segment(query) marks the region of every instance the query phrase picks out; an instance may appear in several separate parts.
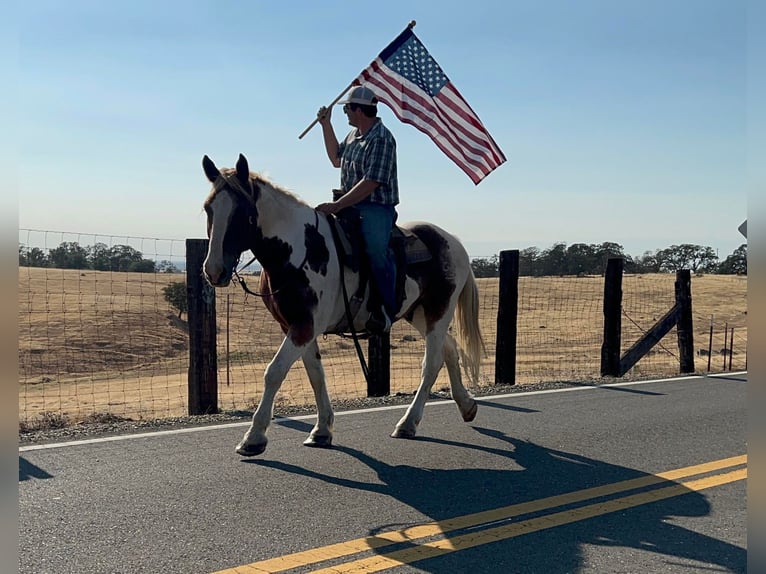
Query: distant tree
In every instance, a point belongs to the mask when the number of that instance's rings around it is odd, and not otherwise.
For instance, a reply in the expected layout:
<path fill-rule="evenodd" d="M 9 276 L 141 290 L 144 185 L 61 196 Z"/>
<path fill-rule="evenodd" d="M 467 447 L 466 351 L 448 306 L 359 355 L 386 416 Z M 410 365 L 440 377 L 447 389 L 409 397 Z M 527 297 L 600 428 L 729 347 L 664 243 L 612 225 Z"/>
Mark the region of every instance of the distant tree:
<path fill-rule="evenodd" d="M 55 268 L 66 269 L 86 269 L 90 267 L 88 255 L 88 251 L 76 242 L 63 242 L 57 247 L 50 250 L 48 257 L 51 266 Z"/>
<path fill-rule="evenodd" d="M 722 262 L 717 266 L 716 272 L 722 274 L 736 274 L 747 275 L 747 243 L 741 245 Z"/>
<path fill-rule="evenodd" d="M 495 255 L 489 258 L 476 258 L 471 261 L 471 267 L 475 277 L 479 278 L 494 277 L 499 277 L 499 257 Z"/>
<path fill-rule="evenodd" d="M 155 273 L 156 269 L 155 270 L 156 265 L 153 260 L 145 259 L 140 260 L 131 262 L 128 266 L 127 271 L 131 272 L 142 273 Z"/>
<path fill-rule="evenodd" d="M 35 247 L 27 251 L 27 262 L 28 266 L 33 267 L 46 267 L 50 264 L 48 258 L 42 249 Z"/>
<path fill-rule="evenodd" d="M 185 282 L 173 282 L 162 288 L 165 300 L 175 309 L 180 313 L 178 315 L 180 319 L 182 314 L 188 312 L 187 288 Z"/>
<path fill-rule="evenodd" d="M 142 261 L 143 257 L 142 253 L 131 246 L 125 245 L 115 245 L 109 249 L 108 253 L 110 264 L 109 270 L 113 271 L 122 272 L 129 271 L 132 264 Z"/>
<path fill-rule="evenodd" d="M 594 246 L 581 243 L 576 243 L 569 246 L 566 251 L 566 255 L 564 273 L 574 275 L 581 275 L 593 273 L 598 269 L 599 265 L 597 252 Z"/>
<path fill-rule="evenodd" d="M 601 274 L 605 273 L 608 259 L 613 258 L 625 258 L 627 264 L 627 259 L 624 253 L 623 245 L 611 242 L 604 242 L 599 245 L 594 247 L 596 254 L 596 265 L 592 272 L 595 274 Z"/>
<path fill-rule="evenodd" d="M 18 263 L 19 267 L 44 267 L 46 262 L 45 254 L 38 248 L 34 248 L 30 249 L 22 243 L 19 243 L 18 248 Z M 37 260 L 37 264 L 33 263 Z"/>
<path fill-rule="evenodd" d="M 635 257 L 633 261 L 634 267 L 632 272 L 639 273 L 659 273 L 661 270 L 661 266 L 654 252 L 650 251 L 646 251 L 640 256 Z"/>
<path fill-rule="evenodd" d="M 540 254 L 540 250 L 536 247 L 529 247 L 520 251 L 519 260 L 519 274 L 522 276 L 538 276 L 542 275 Z"/>
<path fill-rule="evenodd" d="M 87 248 L 90 265 L 94 270 L 105 271 L 111 270 L 111 260 L 110 249 L 105 243 L 96 243 L 96 244 Z"/>
<path fill-rule="evenodd" d="M 566 251 L 567 247 L 565 243 L 556 243 L 550 248 L 543 251 L 540 258 L 541 259 L 542 275 L 550 276 L 555 275 L 562 275 L 566 273 Z"/>
<path fill-rule="evenodd" d="M 156 271 L 159 273 L 176 273 L 179 271 L 176 265 L 171 262 L 172 261 L 166 260 L 160 260 L 156 265 Z"/>
<path fill-rule="evenodd" d="M 679 245 L 673 245 L 666 249 L 658 251 L 657 256 L 661 261 L 661 271 L 673 272 L 685 269 L 689 269 L 694 272 L 715 270 L 718 260 L 714 250 L 710 247 L 690 244 L 683 244 Z"/>

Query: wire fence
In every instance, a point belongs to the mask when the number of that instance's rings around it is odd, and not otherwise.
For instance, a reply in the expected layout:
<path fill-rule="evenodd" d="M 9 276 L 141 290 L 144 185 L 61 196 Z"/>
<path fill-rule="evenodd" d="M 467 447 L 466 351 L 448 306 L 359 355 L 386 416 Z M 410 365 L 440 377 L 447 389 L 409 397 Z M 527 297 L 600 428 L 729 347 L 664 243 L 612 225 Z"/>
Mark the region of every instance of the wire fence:
<path fill-rule="evenodd" d="M 22 423 L 53 416 L 73 421 L 98 420 L 106 416 L 143 419 L 179 416 L 187 414 L 188 330 L 185 318 L 165 300 L 163 287 L 186 280 L 180 273 L 141 273 L 23 267 L 19 268 L 19 412 Z M 520 277 L 517 346 L 517 385 L 543 381 L 578 381 L 599 379 L 603 321 L 603 277 Z M 258 297 L 247 296 L 235 285 L 217 291 L 218 404 L 222 410 L 252 410 L 261 398 L 263 371 L 282 341 L 282 333 Z M 692 287 L 696 370 L 717 372 L 747 368 L 747 277 L 708 275 L 692 277 Z M 674 305 L 674 274 L 626 275 L 623 281 L 622 349 L 625 350 Z M 319 340 L 331 397 L 337 399 L 365 397 L 367 388 L 351 340 L 329 335 Z M 183 262 L 185 241 L 21 231 L 19 241 L 25 245 L 40 244 L 43 251 L 52 249 L 65 240 L 82 244 L 134 245 L 147 259 Z M 391 333 L 391 393 L 411 394 L 417 388 L 425 345 L 420 335 L 405 322 L 395 323 Z M 494 384 L 495 340 L 497 331 L 498 279 L 480 279 L 480 322 L 486 346 L 478 387 L 488 387 Z M 675 328 L 623 378 L 675 375 L 679 370 Z M 298 363 L 290 370 L 277 399 L 277 406 L 313 404 L 313 394 L 302 366 Z M 447 373 L 441 372 L 433 389 L 448 391 Z"/>

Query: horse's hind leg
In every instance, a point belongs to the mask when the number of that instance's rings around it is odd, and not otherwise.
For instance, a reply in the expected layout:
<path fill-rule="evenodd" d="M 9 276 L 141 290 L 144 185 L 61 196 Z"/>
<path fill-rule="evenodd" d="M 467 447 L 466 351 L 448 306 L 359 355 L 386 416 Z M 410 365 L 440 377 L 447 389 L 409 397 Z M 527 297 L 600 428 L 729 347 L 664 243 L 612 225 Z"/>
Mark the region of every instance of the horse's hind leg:
<path fill-rule="evenodd" d="M 464 421 L 469 422 L 473 420 L 477 413 L 477 404 L 470 392 L 466 390 L 462 382 L 462 376 L 459 364 L 459 355 L 456 341 L 452 335 L 447 334 L 445 338 L 444 349 L 444 359 L 447 369 L 449 377 L 452 398 L 456 403 Z"/>
<path fill-rule="evenodd" d="M 264 391 L 260 402 L 254 414 L 251 425 L 236 448 L 236 452 L 243 456 L 255 456 L 264 452 L 268 441 L 266 434 L 269 425 L 273 416 L 273 406 L 276 395 L 287 373 L 292 365 L 301 355 L 305 347 L 297 347 L 286 337 L 274 357 L 265 370 L 264 379 Z"/>
<path fill-rule="evenodd" d="M 421 422 L 424 407 L 433 384 L 444 362 L 444 338 L 446 334 L 447 324 L 438 324 L 426 337 L 426 348 L 423 363 L 421 381 L 413 401 L 404 415 L 397 424 L 391 436 L 395 438 L 415 438 L 417 426 Z"/>
<path fill-rule="evenodd" d="M 315 339 L 308 347 L 302 357 L 314 394 L 317 406 L 317 422 L 310 434 L 303 444 L 312 447 L 330 447 L 332 443 L 332 431 L 334 420 L 334 415 L 327 390 L 325 375 L 318 346 Z"/>

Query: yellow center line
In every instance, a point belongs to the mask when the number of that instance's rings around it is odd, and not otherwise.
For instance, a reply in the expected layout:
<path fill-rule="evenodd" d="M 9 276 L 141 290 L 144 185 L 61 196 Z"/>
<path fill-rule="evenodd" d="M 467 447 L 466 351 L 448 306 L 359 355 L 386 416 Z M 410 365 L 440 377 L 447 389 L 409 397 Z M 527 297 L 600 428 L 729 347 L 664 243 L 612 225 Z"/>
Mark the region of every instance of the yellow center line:
<path fill-rule="evenodd" d="M 286 555 L 216 572 L 213 574 L 271 574 L 381 548 L 401 542 L 412 542 L 458 530 L 504 520 L 525 514 L 547 510 L 560 506 L 645 487 L 664 482 L 715 471 L 747 463 L 747 454 L 646 476 L 541 499 L 415 526 L 397 531 L 391 531 Z M 450 546 L 457 540 L 467 539 L 499 530 L 492 528 L 481 532 L 421 545 L 399 552 L 429 552 L 438 550 L 437 555 L 461 549 Z M 690 491 L 688 486 L 675 485 L 633 496 L 644 496 L 673 489 L 682 489 L 680 493 L 669 495 L 674 496 Z M 503 529 L 537 521 L 550 521 L 555 514 L 498 528 Z M 347 572 L 341 567 L 362 562 L 358 561 L 334 567 L 326 572 Z M 376 556 L 367 560 L 380 560 L 399 555 L 398 551 L 385 556 Z M 583 511 L 587 507 L 558 514 L 567 515 Z M 607 505 L 634 498 L 628 497 L 602 504 Z M 408 560 L 410 562 L 426 558 L 429 554 Z M 597 504 L 591 507 L 601 507 Z"/>
<path fill-rule="evenodd" d="M 373 573 L 462 550 L 511 538 L 623 510 L 696 491 L 721 485 L 747 478 L 747 469 L 743 468 L 724 474 L 686 482 L 605 502 L 527 520 L 516 523 L 418 545 L 414 547 L 390 553 L 386 555 L 378 555 L 318 570 L 313 570 L 311 574 L 334 574 Z"/>

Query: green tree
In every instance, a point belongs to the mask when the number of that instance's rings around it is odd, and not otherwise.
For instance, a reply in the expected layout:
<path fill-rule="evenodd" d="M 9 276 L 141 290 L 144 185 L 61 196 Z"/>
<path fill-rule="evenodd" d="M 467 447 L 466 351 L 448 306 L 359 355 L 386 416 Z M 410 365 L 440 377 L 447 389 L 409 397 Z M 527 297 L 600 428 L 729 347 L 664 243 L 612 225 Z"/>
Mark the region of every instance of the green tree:
<path fill-rule="evenodd" d="M 86 269 L 90 267 L 88 255 L 88 251 L 76 242 L 63 242 L 57 247 L 49 251 L 48 259 L 52 267 L 63 269 Z"/>
<path fill-rule="evenodd" d="M 140 260 L 131 262 L 128 266 L 127 271 L 131 272 L 142 273 L 154 273 L 156 270 L 156 265 L 153 260 L 145 259 Z"/>
<path fill-rule="evenodd" d="M 565 268 L 564 273 L 574 275 L 581 275 L 593 273 L 599 266 L 595 246 L 582 243 L 576 243 L 569 246 L 566 251 Z"/>
<path fill-rule="evenodd" d="M 157 273 L 177 273 L 179 270 L 175 264 L 168 260 L 162 260 L 157 263 L 156 268 Z"/>
<path fill-rule="evenodd" d="M 717 273 L 724 274 L 734 274 L 747 275 L 747 243 L 741 245 L 722 262 L 718 266 Z"/>
<path fill-rule="evenodd" d="M 613 258 L 626 258 L 626 268 L 628 262 L 624 252 L 623 246 L 619 244 L 611 242 L 604 242 L 597 246 L 593 246 L 595 251 L 595 265 L 592 273 L 597 274 L 605 274 L 608 259 Z"/>
<path fill-rule="evenodd" d="M 489 258 L 476 258 L 471 261 L 471 267 L 476 278 L 497 277 L 499 276 L 499 258 L 497 254 Z"/>
<path fill-rule="evenodd" d="M 126 245 L 115 245 L 109 249 L 108 254 L 110 265 L 109 269 L 112 271 L 123 272 L 129 271 L 132 264 L 140 262 L 143 258 L 143 256 L 141 252 L 130 246 Z"/>
<path fill-rule="evenodd" d="M 29 249 L 26 245 L 19 243 L 18 250 L 18 263 L 19 267 L 45 267 L 47 264 L 47 259 L 43 251 L 38 248 Z"/>
<path fill-rule="evenodd" d="M 540 276 L 542 273 L 540 262 L 540 250 L 536 247 L 529 247 L 520 251 L 519 260 L 519 272 L 520 276 Z"/>
<path fill-rule="evenodd" d="M 165 300 L 175 309 L 180 313 L 178 315 L 180 319 L 182 314 L 188 312 L 187 288 L 185 282 L 173 282 L 162 288 Z"/>
<path fill-rule="evenodd" d="M 710 271 L 716 268 L 718 260 L 714 250 L 710 247 L 690 244 L 683 244 L 679 245 L 673 245 L 666 249 L 660 250 L 657 254 L 658 258 L 661 259 L 661 267 L 662 271 L 673 272 L 685 269 L 689 269 L 693 272 L 706 271 Z"/>
<path fill-rule="evenodd" d="M 567 247 L 565 243 L 556 243 L 550 248 L 543 251 L 541 255 L 542 275 L 550 276 L 555 275 L 562 275 L 566 273 L 566 249 Z"/>
<path fill-rule="evenodd" d="M 94 245 L 87 248 L 91 266 L 94 270 L 107 271 L 111 269 L 110 249 L 105 243 L 97 243 Z"/>

